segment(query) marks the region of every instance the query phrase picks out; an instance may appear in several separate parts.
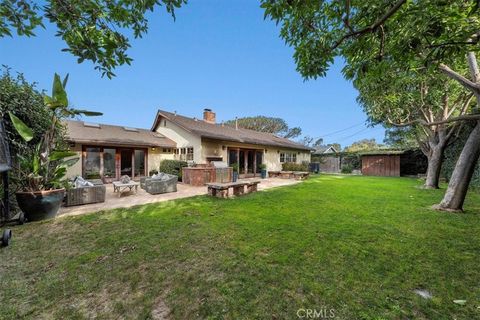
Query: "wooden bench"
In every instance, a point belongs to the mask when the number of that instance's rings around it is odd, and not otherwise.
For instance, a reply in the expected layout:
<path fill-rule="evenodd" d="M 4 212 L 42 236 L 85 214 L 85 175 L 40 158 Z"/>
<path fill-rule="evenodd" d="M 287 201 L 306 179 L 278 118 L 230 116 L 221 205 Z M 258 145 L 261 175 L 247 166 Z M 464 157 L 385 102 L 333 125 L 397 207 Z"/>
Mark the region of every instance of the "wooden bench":
<path fill-rule="evenodd" d="M 243 182 L 239 181 L 238 182 L 222 183 L 207 183 L 208 193 L 209 195 L 214 196 L 220 198 L 229 198 L 229 189 L 232 188 L 234 196 L 239 196 L 245 194 L 245 186 L 247 186 L 247 193 L 256 192 L 258 189 L 257 185 L 261 181 L 247 181 Z"/>
<path fill-rule="evenodd" d="M 272 178 L 279 177 L 280 175 L 280 171 L 268 171 L 268 176 Z"/>
<path fill-rule="evenodd" d="M 309 172 L 293 172 L 293 175 L 296 180 L 304 180 L 308 179 L 309 175 Z"/>
<path fill-rule="evenodd" d="M 293 172 L 291 171 L 281 171 L 280 174 L 280 178 L 287 179 L 293 178 Z"/>
<path fill-rule="evenodd" d="M 259 191 L 258 190 L 258 184 L 261 182 L 259 181 L 251 181 L 247 183 L 247 193 L 251 193 Z"/>

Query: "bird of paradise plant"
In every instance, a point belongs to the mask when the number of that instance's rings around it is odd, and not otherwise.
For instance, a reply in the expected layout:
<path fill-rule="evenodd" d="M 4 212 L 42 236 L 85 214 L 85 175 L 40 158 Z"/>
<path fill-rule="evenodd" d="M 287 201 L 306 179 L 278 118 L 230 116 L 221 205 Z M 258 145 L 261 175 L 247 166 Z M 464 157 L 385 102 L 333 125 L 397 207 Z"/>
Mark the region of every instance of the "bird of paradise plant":
<path fill-rule="evenodd" d="M 68 167 L 73 165 L 79 160 L 75 153 L 65 149 L 62 144 L 61 136 L 62 124 L 62 120 L 68 118 L 72 118 L 79 115 L 92 116 L 102 115 L 103 113 L 77 109 L 69 107 L 67 94 L 65 89 L 68 79 L 68 74 L 62 81 L 59 75 L 55 73 L 53 83 L 52 96 L 44 95 L 44 105 L 51 110 L 51 121 L 50 126 L 45 132 L 38 143 L 33 147 L 30 153 L 25 156 L 20 156 L 18 160 L 17 174 L 17 178 L 24 191 L 32 192 L 48 190 L 64 187 L 65 183 L 65 176 Z M 9 116 L 15 129 L 22 138 L 27 142 L 33 140 L 33 131 L 20 119 L 13 113 L 9 111 Z"/>

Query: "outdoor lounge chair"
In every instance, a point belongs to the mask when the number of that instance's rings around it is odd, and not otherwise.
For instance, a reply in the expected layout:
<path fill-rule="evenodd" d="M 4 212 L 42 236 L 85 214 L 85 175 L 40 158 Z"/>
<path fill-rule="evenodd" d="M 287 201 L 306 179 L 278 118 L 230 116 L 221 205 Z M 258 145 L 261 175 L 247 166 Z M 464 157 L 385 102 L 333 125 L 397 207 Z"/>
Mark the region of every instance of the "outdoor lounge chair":
<path fill-rule="evenodd" d="M 99 180 L 89 180 L 94 186 L 87 186 L 71 188 L 66 191 L 65 202 L 65 206 L 72 206 L 88 204 L 105 202 L 106 188 L 102 181 L 98 179 Z"/>
<path fill-rule="evenodd" d="M 151 194 L 159 194 L 173 192 L 177 192 L 177 186 L 178 178 L 176 175 L 172 175 L 164 173 L 161 173 L 156 176 L 147 178 L 145 178 L 144 183 L 144 187 L 145 191 Z"/>

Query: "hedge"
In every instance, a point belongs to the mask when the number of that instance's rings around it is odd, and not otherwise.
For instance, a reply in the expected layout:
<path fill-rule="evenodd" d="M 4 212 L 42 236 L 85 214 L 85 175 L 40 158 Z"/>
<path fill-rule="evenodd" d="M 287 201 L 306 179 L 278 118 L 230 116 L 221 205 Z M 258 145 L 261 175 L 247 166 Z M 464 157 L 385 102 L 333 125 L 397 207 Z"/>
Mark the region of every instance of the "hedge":
<path fill-rule="evenodd" d="M 165 173 L 175 175 L 179 177 L 179 181 L 181 181 L 182 177 L 182 168 L 188 166 L 187 162 L 183 161 L 175 160 L 162 160 L 160 164 L 160 166 L 159 171 Z"/>
<path fill-rule="evenodd" d="M 282 164 L 282 170 L 285 171 L 309 171 L 309 163 L 307 162 L 303 162 L 300 164 L 291 162 L 287 162 Z"/>

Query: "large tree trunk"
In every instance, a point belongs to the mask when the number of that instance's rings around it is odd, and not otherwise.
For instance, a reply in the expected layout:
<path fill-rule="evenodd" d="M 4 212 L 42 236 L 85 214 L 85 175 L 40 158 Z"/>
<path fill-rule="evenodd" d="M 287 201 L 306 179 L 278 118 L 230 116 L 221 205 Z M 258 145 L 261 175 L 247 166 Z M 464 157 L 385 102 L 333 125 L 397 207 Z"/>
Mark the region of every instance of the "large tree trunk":
<path fill-rule="evenodd" d="M 451 177 L 448 187 L 443 199 L 437 207 L 439 209 L 451 211 L 463 211 L 463 205 L 474 170 L 480 156 L 480 120 L 477 120 L 476 125 L 470 134 L 463 148 Z M 478 85 L 480 82 L 480 73 L 475 54 L 471 51 L 467 56 L 470 71 L 474 84 Z M 476 88 L 471 89 L 475 95 L 479 109 L 480 107 L 480 91 Z"/>
<path fill-rule="evenodd" d="M 430 151 L 427 156 L 428 160 L 427 175 L 426 174 L 425 188 L 430 189 L 439 189 L 439 183 L 441 168 L 443 160 L 444 152 L 446 143 L 438 143 L 434 145 L 431 144 Z"/>
<path fill-rule="evenodd" d="M 442 201 L 438 206 L 439 209 L 454 211 L 460 211 L 463 209 L 463 205 L 474 170 L 480 156 L 480 121 L 477 121 L 477 123 L 473 130 L 470 134 L 458 159 L 450 180 L 447 190 Z"/>

